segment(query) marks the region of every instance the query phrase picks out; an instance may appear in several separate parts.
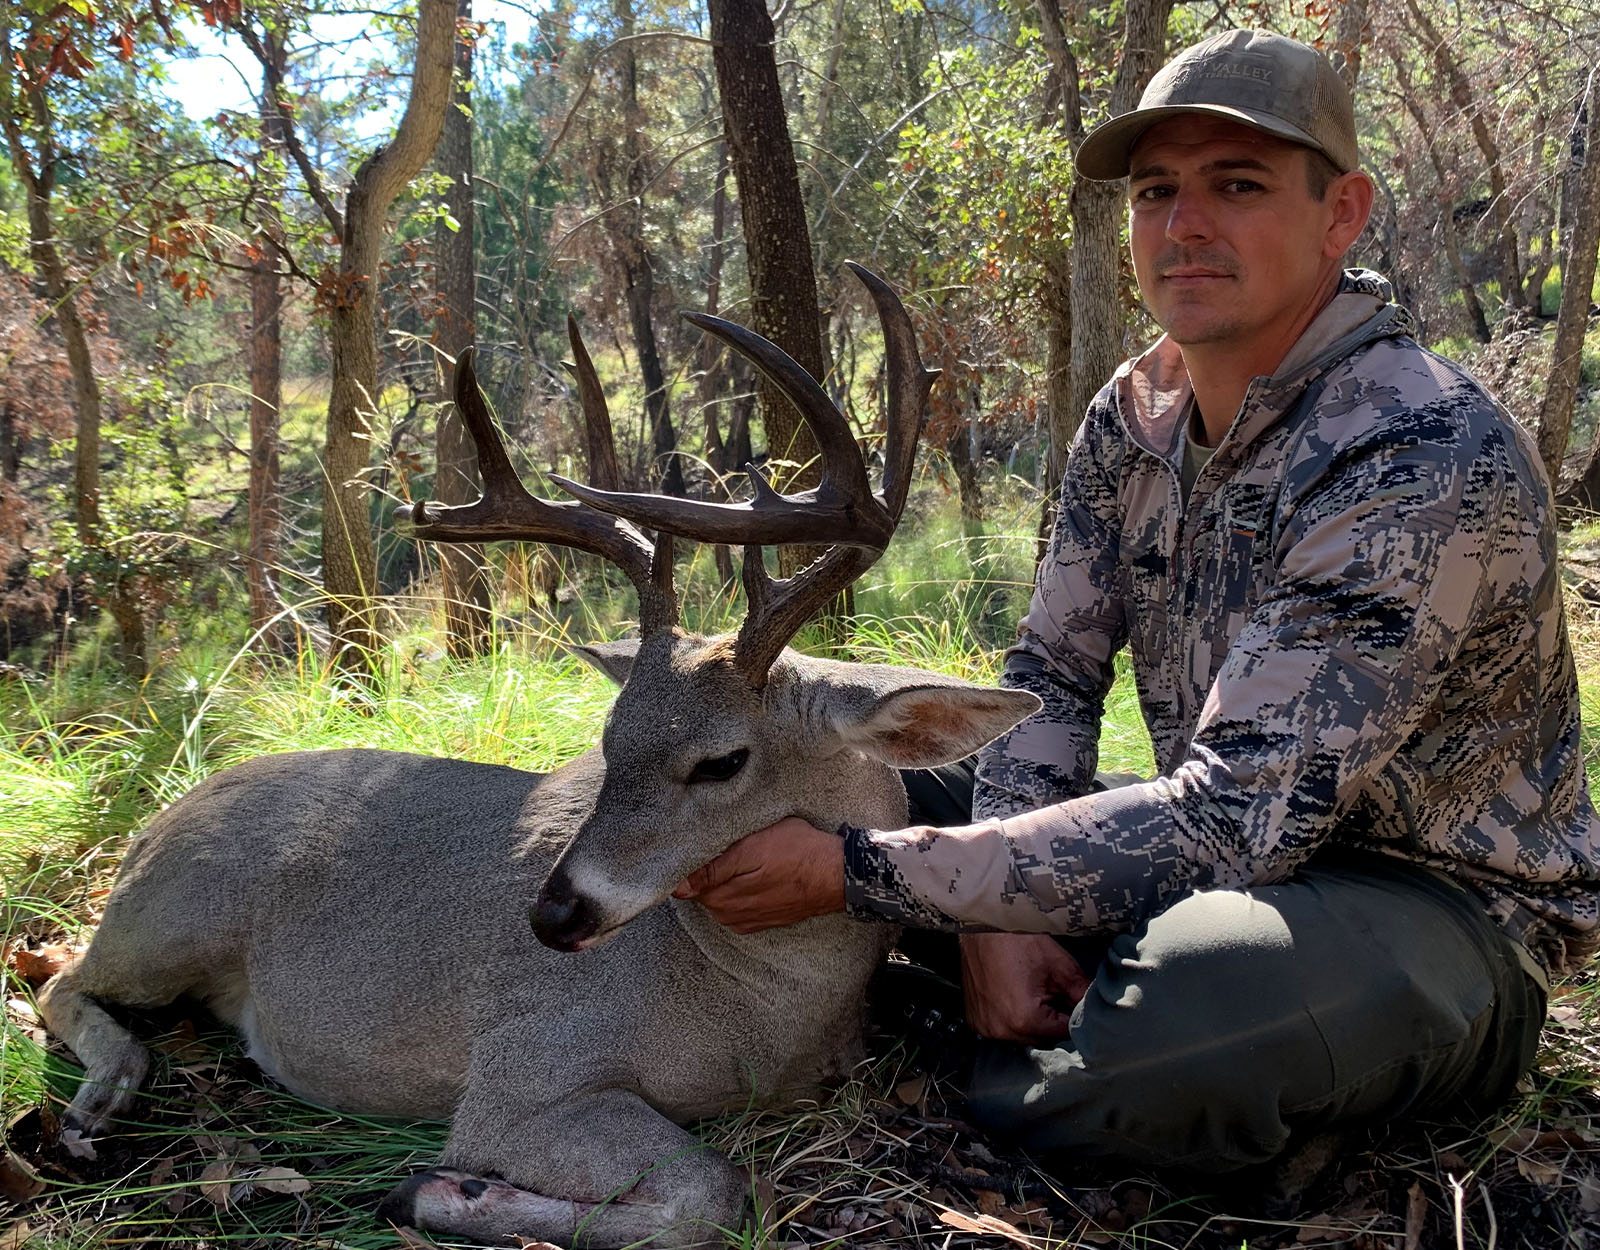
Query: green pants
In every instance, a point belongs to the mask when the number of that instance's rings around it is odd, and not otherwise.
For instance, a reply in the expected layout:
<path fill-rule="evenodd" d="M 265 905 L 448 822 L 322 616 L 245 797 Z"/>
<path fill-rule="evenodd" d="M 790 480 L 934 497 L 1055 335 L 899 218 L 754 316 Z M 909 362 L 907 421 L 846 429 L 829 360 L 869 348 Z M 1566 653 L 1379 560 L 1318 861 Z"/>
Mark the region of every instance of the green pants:
<path fill-rule="evenodd" d="M 1131 933 L 1115 937 L 1071 1019 L 1072 1035 L 1061 1048 L 1037 1049 L 990 1041 L 981 1043 L 968 1099 L 980 1125 L 1033 1151 L 1116 1156 L 1141 1162 L 1219 1172 L 1268 1161 L 1317 1131 L 1499 1101 L 1531 1063 L 1545 1007 L 1544 989 L 1527 957 L 1487 919 L 1481 903 L 1464 889 L 1425 869 L 1377 855 L 1322 856 L 1284 885 L 1193 894 Z"/>

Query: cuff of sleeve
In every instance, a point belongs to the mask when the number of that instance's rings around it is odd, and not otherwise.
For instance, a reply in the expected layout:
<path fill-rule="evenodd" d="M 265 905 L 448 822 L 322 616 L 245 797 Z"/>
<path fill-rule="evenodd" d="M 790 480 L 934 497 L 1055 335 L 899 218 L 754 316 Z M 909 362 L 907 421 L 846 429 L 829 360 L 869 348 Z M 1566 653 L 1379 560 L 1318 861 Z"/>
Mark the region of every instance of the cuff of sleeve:
<path fill-rule="evenodd" d="M 960 930 L 960 924 L 914 895 L 882 847 L 874 841 L 874 831 L 845 824 L 838 830 L 844 841 L 845 899 L 847 913 L 855 918 L 883 921 L 923 929 Z"/>

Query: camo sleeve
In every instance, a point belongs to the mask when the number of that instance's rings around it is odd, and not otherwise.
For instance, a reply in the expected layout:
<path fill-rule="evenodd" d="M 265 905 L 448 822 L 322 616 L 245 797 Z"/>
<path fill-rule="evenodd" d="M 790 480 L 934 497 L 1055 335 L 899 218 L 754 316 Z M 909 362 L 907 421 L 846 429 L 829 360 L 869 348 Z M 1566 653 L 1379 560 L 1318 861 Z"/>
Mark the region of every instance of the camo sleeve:
<path fill-rule="evenodd" d="M 1272 883 L 1286 878 L 1327 837 L 1341 813 L 1441 706 L 1442 681 L 1485 611 L 1528 609 L 1516 583 L 1540 565 L 1533 551 L 1545 502 L 1537 491 L 1543 473 L 1486 399 L 1435 374 L 1435 394 L 1407 403 L 1386 388 L 1339 395 L 1340 421 L 1313 425 L 1287 466 L 1276 544 L 1277 583 L 1244 622 L 1209 693 L 1184 762 L 1167 777 L 953 830 L 921 829 L 859 835 L 850 849 L 851 875 L 888 883 L 953 926 L 1062 933 L 1124 930 L 1195 889 Z M 885 903 L 846 886 L 853 907 L 881 911 Z"/>
<path fill-rule="evenodd" d="M 1119 590 L 1118 554 L 1120 525 L 1117 486 L 1120 456 L 1112 388 L 1105 388 L 1091 406 L 1071 452 L 1061 488 L 1057 518 L 1045 559 L 1041 561 L 1031 605 L 1021 624 L 1018 643 L 1008 651 L 1000 686 L 1030 691 L 1042 699 L 1042 709 L 979 752 L 973 805 L 976 818 L 1004 817 L 1030 811 L 1082 794 L 1090 787 L 1097 766 L 1099 729 L 1106 695 L 1114 679 L 1112 658 L 1126 639 L 1123 603 Z"/>

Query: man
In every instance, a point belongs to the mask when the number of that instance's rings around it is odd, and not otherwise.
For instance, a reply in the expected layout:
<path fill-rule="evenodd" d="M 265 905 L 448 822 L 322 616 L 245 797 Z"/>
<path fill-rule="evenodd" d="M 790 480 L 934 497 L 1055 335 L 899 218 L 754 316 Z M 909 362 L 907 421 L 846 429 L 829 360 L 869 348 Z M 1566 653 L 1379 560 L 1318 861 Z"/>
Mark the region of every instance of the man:
<path fill-rule="evenodd" d="M 1336 71 L 1316 50 L 1272 34 L 1232 30 L 1184 51 L 1154 78 L 1138 109 L 1093 131 L 1076 157 L 1081 176 L 1128 180 L 1131 249 L 1140 291 L 1166 336 L 1121 369 L 1093 403 L 1068 463 L 1057 527 L 1002 682 L 1038 693 L 1044 708 L 979 756 L 974 825 L 831 834 L 790 819 L 740 842 L 681 886 L 725 923 L 752 929 L 842 907 L 918 927 L 1000 931 L 962 938 L 969 1017 L 989 1037 L 970 1081 L 974 1114 L 1026 1145 L 1222 1171 L 1268 1160 L 1324 1129 L 1504 1096 L 1532 1060 L 1549 973 L 1587 958 L 1597 943 L 1600 832 L 1579 757 L 1576 676 L 1562 616 L 1550 491 L 1533 444 L 1468 375 L 1418 347 L 1381 277 L 1341 266 L 1368 219 L 1373 187 L 1359 167 L 1351 99 Z M 1095 789 L 1096 741 L 1115 651 L 1128 644 L 1161 775 L 1152 782 Z M 1092 980 L 1052 935 L 1105 940 Z"/>

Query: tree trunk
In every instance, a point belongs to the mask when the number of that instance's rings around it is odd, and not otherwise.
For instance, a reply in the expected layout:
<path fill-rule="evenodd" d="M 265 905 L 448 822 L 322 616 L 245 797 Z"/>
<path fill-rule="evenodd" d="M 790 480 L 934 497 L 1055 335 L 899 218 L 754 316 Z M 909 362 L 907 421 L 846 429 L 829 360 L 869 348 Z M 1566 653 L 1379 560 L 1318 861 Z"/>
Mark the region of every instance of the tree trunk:
<path fill-rule="evenodd" d="M 11 45 L 9 27 L 0 22 L 0 93 L 18 106 L 4 112 L 3 122 L 13 166 L 26 196 L 32 258 L 44 283 L 66 351 L 72 384 L 76 422 L 73 501 L 76 536 L 83 547 L 97 556 L 103 571 L 96 579 L 119 629 L 121 660 L 130 677 L 141 678 L 146 674 L 146 633 L 142 609 L 133 582 L 121 574 L 119 559 L 104 546 L 100 508 L 100 442 L 103 403 L 86 334 L 78 308 L 76 290 L 56 242 L 51 205 L 59 156 L 55 145 L 51 111 L 39 85 L 40 76 Z M 20 99 L 12 80 L 14 57 L 35 83 Z M 34 151 L 30 155 L 22 131 L 23 117 L 33 129 Z M 37 20 L 29 53 L 49 46 L 38 33 Z"/>
<path fill-rule="evenodd" d="M 665 494 L 683 496 L 686 491 L 675 431 L 671 421 L 667 378 L 653 324 L 655 271 L 645 240 L 644 197 L 650 179 L 644 133 L 645 119 L 639 99 L 636 42 L 624 42 L 620 50 L 623 127 L 620 179 L 615 176 L 609 144 L 603 150 L 595 169 L 602 199 L 610 203 L 621 200 L 603 219 L 623 277 L 631 332 L 645 388 L 645 401 L 653 461 L 651 476 Z M 631 40 L 636 28 L 632 0 L 613 0 L 621 40 Z M 617 192 L 619 182 L 626 190 L 620 197 Z"/>
<path fill-rule="evenodd" d="M 1121 183 L 1101 182 L 1075 177 L 1069 199 L 1072 216 L 1071 344 L 1071 394 L 1069 405 L 1074 434 L 1095 394 L 1107 382 L 1122 358 L 1123 310 L 1121 306 L 1120 243 L 1126 196 Z M 1131 110 L 1162 61 L 1172 0 L 1127 0 L 1121 55 L 1111 95 L 1111 116 Z M 1076 153 L 1079 136 L 1073 138 Z"/>
<path fill-rule="evenodd" d="M 810 236 L 774 56 L 774 28 L 763 0 L 708 0 L 714 61 L 734 177 L 737 183 L 751 294 L 751 327 L 783 349 L 820 382 L 827 382 Z M 757 392 L 770 460 L 803 466 L 790 472 L 771 465 L 779 489 L 814 486 L 822 476 L 815 442 L 793 409 L 762 379 Z M 786 576 L 815 554 L 809 547 L 779 550 L 779 570 Z"/>
<path fill-rule="evenodd" d="M 727 354 L 712 336 L 704 335 L 699 346 L 699 376 L 697 384 L 697 397 L 703 415 L 704 433 L 704 456 L 715 477 L 713 497 L 720 501 L 728 497 L 725 479 L 731 468 L 720 427 L 718 405 L 727 388 L 722 364 Z M 712 237 L 708 255 L 708 267 L 704 303 L 707 314 L 718 315 L 725 250 L 727 154 L 725 141 L 718 146 L 718 171 L 715 180 L 712 207 Z M 734 583 L 736 575 L 730 548 L 724 544 L 716 544 L 713 553 L 721 584 L 726 588 Z"/>
<path fill-rule="evenodd" d="M 1059 230 L 1043 250 L 1041 293 L 1046 328 L 1045 447 L 1040 450 L 1044 460 L 1045 501 L 1040 513 L 1036 559 L 1043 558 L 1058 508 L 1057 484 L 1064 479 L 1067 457 L 1085 410 L 1073 408 L 1072 369 L 1072 248 Z M 1041 127 L 1058 126 L 1074 149 L 1083 133 L 1079 67 L 1066 36 L 1057 0 L 1036 0 L 1048 64 Z"/>
<path fill-rule="evenodd" d="M 474 342 L 476 297 L 475 222 L 470 82 L 472 77 L 472 0 L 456 0 L 455 86 L 435 158 L 436 168 L 451 179 L 445 203 L 457 229 L 440 222 L 435 229 L 436 274 L 439 306 L 435 323 L 435 344 L 447 362 L 453 362 Z M 440 561 L 447 651 L 458 659 L 483 653 L 491 633 L 489 583 L 482 544 L 437 544 Z M 448 395 L 444 395 L 437 422 L 435 491 L 441 504 L 456 505 L 471 503 L 480 494 L 475 447 Z"/>
<path fill-rule="evenodd" d="M 1344 0 L 1339 9 L 1335 27 L 1334 49 L 1339 58 L 1336 62 L 1347 87 L 1354 94 L 1362 62 L 1362 45 L 1370 30 L 1370 22 L 1367 0 Z"/>
<path fill-rule="evenodd" d="M 23 439 L 16 418 L 16 411 L 12 401 L 7 401 L 0 409 L 0 480 L 15 484 L 19 475 Z"/>
<path fill-rule="evenodd" d="M 945 449 L 956 476 L 963 533 L 969 540 L 980 535 L 983 518 L 983 503 L 976 459 L 973 454 L 973 438 L 981 407 L 978 385 L 974 382 L 968 418 L 955 424 L 946 442 Z"/>
<path fill-rule="evenodd" d="M 279 607 L 271 582 L 280 559 L 281 514 L 279 416 L 281 404 L 281 254 L 278 243 L 282 227 L 280 209 L 283 186 L 277 173 L 284 151 L 281 114 L 273 97 L 270 75 L 264 81 L 260 109 L 262 132 L 258 170 L 260 217 L 256 238 L 258 253 L 252 263 L 250 281 L 251 309 L 249 531 L 246 565 L 251 630 L 263 651 L 280 651 L 284 635 L 277 622 Z M 280 77 L 286 61 L 282 40 L 269 32 L 264 42 Z"/>
<path fill-rule="evenodd" d="M 377 371 L 377 284 L 386 218 L 396 196 L 425 166 L 438 142 L 450 97 L 457 0 L 419 0 L 417 49 L 410 96 L 395 137 L 359 166 L 346 201 L 330 332 L 333 381 L 327 417 L 324 463 L 323 570 L 335 667 L 350 673 L 370 673 L 382 640 L 376 613 L 376 556 L 370 519 L 369 453 L 379 394 Z"/>
<path fill-rule="evenodd" d="M 1576 403 L 1584 338 L 1600 246 L 1600 80 L 1599 74 L 1592 77 L 1588 97 L 1581 172 L 1564 185 L 1572 188 L 1572 201 L 1564 217 L 1571 223 L 1562 260 L 1562 289 L 1551 365 L 1539 416 L 1539 449 L 1552 483 L 1558 485 Z M 1600 501 L 1600 460 L 1593 458 L 1577 490 L 1580 503 L 1593 510 Z"/>

